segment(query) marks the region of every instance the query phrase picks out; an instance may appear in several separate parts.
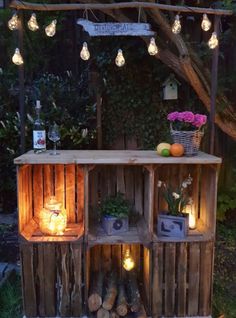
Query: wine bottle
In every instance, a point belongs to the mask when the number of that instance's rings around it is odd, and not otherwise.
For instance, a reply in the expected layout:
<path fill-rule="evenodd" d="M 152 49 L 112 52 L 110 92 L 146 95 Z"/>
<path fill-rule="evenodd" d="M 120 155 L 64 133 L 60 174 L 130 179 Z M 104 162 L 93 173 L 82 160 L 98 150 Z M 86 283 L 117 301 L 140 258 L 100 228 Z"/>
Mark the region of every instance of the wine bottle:
<path fill-rule="evenodd" d="M 46 135 L 45 126 L 43 121 L 40 117 L 41 105 L 39 100 L 37 100 L 36 103 L 35 112 L 36 110 L 36 118 L 34 122 L 33 133 L 33 145 L 34 153 L 41 153 L 45 151 L 46 151 Z"/>

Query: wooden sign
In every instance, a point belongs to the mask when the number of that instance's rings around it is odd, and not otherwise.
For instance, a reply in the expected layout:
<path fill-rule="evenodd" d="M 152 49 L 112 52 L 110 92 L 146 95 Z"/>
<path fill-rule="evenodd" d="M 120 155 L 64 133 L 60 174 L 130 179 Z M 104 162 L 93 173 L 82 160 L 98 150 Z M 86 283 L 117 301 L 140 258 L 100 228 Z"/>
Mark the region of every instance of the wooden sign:
<path fill-rule="evenodd" d="M 94 23 L 88 20 L 84 19 L 77 19 L 77 24 L 82 26 L 86 32 L 88 32 L 90 36 L 154 36 L 155 32 L 151 30 L 151 28 L 150 24 L 146 23 Z"/>

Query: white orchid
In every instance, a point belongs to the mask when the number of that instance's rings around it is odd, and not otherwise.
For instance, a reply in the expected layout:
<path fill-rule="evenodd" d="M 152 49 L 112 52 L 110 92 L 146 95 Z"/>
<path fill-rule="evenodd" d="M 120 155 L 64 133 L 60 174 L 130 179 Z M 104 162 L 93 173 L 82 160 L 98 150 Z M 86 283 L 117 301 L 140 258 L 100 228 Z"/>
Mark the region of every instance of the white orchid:
<path fill-rule="evenodd" d="M 157 186 L 159 189 L 162 185 L 162 181 L 158 180 Z"/>
<path fill-rule="evenodd" d="M 179 199 L 180 197 L 180 195 L 178 193 L 174 192 L 173 191 L 172 195 L 175 199 Z"/>

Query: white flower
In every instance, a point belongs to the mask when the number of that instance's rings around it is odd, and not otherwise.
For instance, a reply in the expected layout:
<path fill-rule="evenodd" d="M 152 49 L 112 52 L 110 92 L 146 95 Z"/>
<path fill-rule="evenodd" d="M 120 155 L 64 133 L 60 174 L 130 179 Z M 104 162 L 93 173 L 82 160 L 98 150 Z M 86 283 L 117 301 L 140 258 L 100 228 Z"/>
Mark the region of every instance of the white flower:
<path fill-rule="evenodd" d="M 162 185 L 162 181 L 159 180 L 157 184 L 157 186 L 159 189 Z"/>
<path fill-rule="evenodd" d="M 82 133 L 82 137 L 85 138 L 86 137 L 88 133 L 88 129 L 86 128 L 81 130 L 83 131 L 80 133 Z"/>
<path fill-rule="evenodd" d="M 180 195 L 175 192 L 173 192 L 172 195 L 175 199 L 179 199 L 180 197 Z"/>
<path fill-rule="evenodd" d="M 184 188 L 187 188 L 188 185 L 186 181 L 185 180 L 182 184 L 183 189 Z"/>
<path fill-rule="evenodd" d="M 188 204 L 191 205 L 193 204 L 193 199 L 190 197 L 188 201 Z"/>

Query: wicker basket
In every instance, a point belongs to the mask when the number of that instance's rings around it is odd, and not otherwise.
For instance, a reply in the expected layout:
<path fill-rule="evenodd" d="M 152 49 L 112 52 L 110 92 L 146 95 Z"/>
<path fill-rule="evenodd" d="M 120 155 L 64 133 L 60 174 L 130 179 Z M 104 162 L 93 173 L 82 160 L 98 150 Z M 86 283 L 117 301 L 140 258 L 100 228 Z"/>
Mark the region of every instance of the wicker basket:
<path fill-rule="evenodd" d="M 201 140 L 204 134 L 203 132 L 199 130 L 191 131 L 178 131 L 171 128 L 173 127 L 170 127 L 171 135 L 174 142 L 175 143 L 179 143 L 183 145 L 184 147 L 185 152 L 183 153 L 187 156 L 194 156 L 198 154 L 198 151 L 200 146 Z"/>

